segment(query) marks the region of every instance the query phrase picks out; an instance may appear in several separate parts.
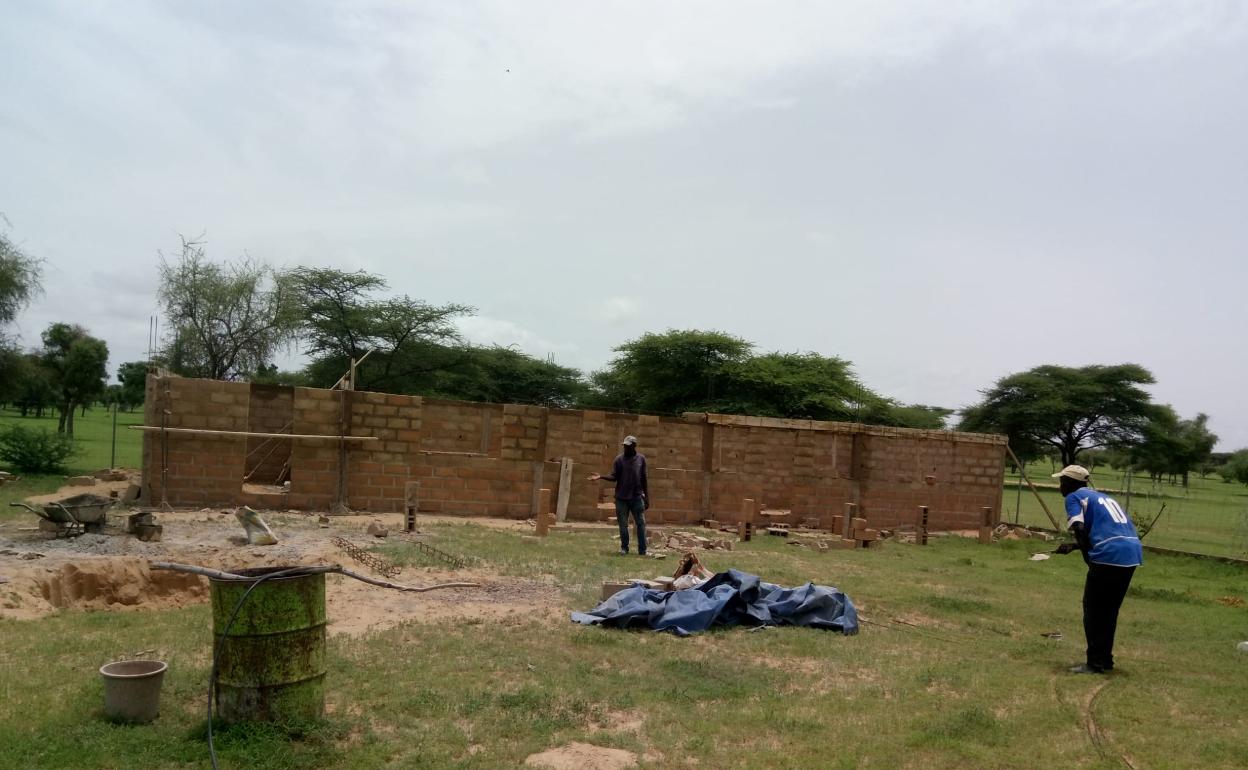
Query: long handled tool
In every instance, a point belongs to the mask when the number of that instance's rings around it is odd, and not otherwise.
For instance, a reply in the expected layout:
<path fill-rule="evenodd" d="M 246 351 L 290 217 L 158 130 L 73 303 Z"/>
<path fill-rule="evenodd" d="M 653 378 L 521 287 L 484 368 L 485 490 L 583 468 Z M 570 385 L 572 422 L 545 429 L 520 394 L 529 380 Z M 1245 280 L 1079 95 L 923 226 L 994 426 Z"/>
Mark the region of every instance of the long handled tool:
<path fill-rule="evenodd" d="M 1155 525 L 1160 518 L 1166 507 L 1166 503 L 1163 503 L 1157 514 L 1149 524 L 1146 530 L 1138 538 L 1142 541 L 1149 533 L 1151 533 Z"/>
<path fill-rule="evenodd" d="M 1007 443 L 1006 448 L 1008 453 L 1018 467 L 1021 476 L 1035 496 L 1055 530 L 1060 532 L 1062 528 L 1052 514 L 1037 489 L 1026 474 L 1023 468 L 1023 465 Z"/>

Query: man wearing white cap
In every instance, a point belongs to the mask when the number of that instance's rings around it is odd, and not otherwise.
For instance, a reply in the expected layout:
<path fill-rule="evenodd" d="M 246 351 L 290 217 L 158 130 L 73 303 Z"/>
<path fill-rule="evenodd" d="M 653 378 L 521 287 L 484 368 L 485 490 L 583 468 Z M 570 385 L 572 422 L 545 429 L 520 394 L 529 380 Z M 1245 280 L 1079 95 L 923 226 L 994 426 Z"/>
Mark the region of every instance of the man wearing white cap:
<path fill-rule="evenodd" d="M 645 511 L 649 507 L 648 486 L 645 456 L 637 451 L 637 438 L 630 435 L 622 440 L 622 453 L 615 458 L 612 473 L 606 476 L 594 473 L 589 476 L 590 481 L 604 480 L 616 483 L 615 500 L 617 522 L 619 527 L 621 554 L 627 554 L 629 545 L 629 514 L 634 518 L 636 525 L 639 555 L 644 556 L 646 552 Z"/>
<path fill-rule="evenodd" d="M 1059 479 L 1060 489 L 1065 501 L 1069 529 L 1075 537 L 1075 543 L 1063 543 L 1056 552 L 1066 554 L 1078 548 L 1088 566 L 1083 599 L 1083 623 L 1087 642 L 1086 663 L 1070 669 L 1074 673 L 1107 673 L 1115 667 L 1112 654 L 1118 614 L 1136 567 L 1142 563 L 1142 549 L 1138 534 L 1129 515 L 1113 498 L 1088 486 L 1090 472 L 1081 466 L 1071 464 L 1052 476 Z"/>

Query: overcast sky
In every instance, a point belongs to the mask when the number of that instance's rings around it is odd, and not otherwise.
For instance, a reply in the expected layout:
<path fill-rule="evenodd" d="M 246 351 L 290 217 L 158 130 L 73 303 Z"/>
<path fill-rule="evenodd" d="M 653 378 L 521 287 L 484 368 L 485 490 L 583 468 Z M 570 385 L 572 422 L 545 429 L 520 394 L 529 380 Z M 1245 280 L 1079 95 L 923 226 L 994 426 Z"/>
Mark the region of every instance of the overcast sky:
<path fill-rule="evenodd" d="M 206 232 L 209 256 L 366 269 L 387 276 L 395 292 L 479 308 L 462 330 L 473 341 L 502 343 L 590 371 L 605 364 L 614 345 L 648 330 L 715 328 L 745 337 L 764 350 L 811 351 L 848 358 L 869 387 L 900 400 L 961 407 L 1000 376 L 1041 364 L 1140 363 L 1157 375 L 1153 395 L 1188 417 L 1205 410 L 1225 449 L 1248 446 L 1248 296 L 1248 7 L 1242 2 L 1007 2 L 535 2 L 63 2 L 8 0 L 0 5 L 0 205 L 13 240 L 47 262 L 47 293 L 20 318 L 27 343 L 52 321 L 80 322 L 111 345 L 112 365 L 143 357 L 155 301 L 157 251 L 176 251 L 179 235 Z"/>

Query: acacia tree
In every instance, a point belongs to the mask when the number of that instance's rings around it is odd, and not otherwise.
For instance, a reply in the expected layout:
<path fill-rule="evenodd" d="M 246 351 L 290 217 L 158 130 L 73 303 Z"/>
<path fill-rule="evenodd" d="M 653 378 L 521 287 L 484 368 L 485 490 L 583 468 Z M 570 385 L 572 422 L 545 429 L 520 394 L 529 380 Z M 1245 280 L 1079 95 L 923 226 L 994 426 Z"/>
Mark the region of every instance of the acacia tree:
<path fill-rule="evenodd" d="M 1014 451 L 1023 459 L 1033 459 L 1054 448 L 1059 452 L 1063 464 L 1074 464 L 1082 450 L 1138 444 L 1142 439 L 1145 429 L 1157 413 L 1148 393 L 1141 387 L 1156 382 L 1149 370 L 1134 364 L 1096 365 L 1076 368 L 1048 365 L 1006 376 L 984 392 L 982 402 L 964 410 L 960 429 L 981 432 L 998 432 L 1006 434 Z"/>
<path fill-rule="evenodd" d="M 329 268 L 297 268 L 288 274 L 287 283 L 298 305 L 297 334 L 314 360 L 307 370 L 313 382 L 327 386 L 335 381 L 356 360 L 373 351 L 357 371 L 357 387 L 403 393 L 428 392 L 430 376 L 464 362 L 455 319 L 473 313 L 472 307 L 453 303 L 437 306 L 407 296 L 381 297 L 375 295 L 387 287 L 385 279 L 362 271 L 347 272 Z"/>
<path fill-rule="evenodd" d="M 42 333 L 43 348 L 42 361 L 50 375 L 52 388 L 56 395 L 59 414 L 58 431 L 71 439 L 74 434 L 74 408 L 86 403 L 103 393 L 107 376 L 108 349 L 106 343 L 90 335 L 80 326 L 54 322 Z"/>
<path fill-rule="evenodd" d="M 170 331 L 162 358 L 171 369 L 183 375 L 216 379 L 236 379 L 250 374 L 269 362 L 278 349 L 292 339 L 297 323 L 295 298 L 284 276 L 263 263 L 246 257 L 235 263 L 217 264 L 207 259 L 202 241 L 182 239 L 181 254 L 172 262 L 161 255 L 159 297 Z"/>

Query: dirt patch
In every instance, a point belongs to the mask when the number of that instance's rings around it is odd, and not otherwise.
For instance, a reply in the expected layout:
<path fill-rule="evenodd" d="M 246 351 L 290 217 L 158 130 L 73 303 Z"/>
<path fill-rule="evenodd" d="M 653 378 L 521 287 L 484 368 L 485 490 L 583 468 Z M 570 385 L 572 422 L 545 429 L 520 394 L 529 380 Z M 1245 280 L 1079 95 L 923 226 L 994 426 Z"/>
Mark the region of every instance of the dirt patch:
<path fill-rule="evenodd" d="M 148 569 L 146 561 L 135 557 L 103 558 L 96 557 L 73 562 L 60 561 L 33 567 L 14 573 L 0 595 L 0 616 L 18 619 L 34 619 L 64 608 L 92 610 L 151 609 L 169 609 L 208 599 L 208 585 L 206 580 L 197 576 L 168 572 L 154 572 Z"/>
<path fill-rule="evenodd" d="M 525 766 L 555 770 L 621 770 L 637 766 L 637 755 L 626 750 L 605 748 L 583 743 L 574 742 L 567 745 L 531 755 L 525 759 Z"/>
<path fill-rule="evenodd" d="M 208 582 L 201 577 L 148 569 L 148 560 L 179 562 L 229 571 L 249 567 L 339 564 L 368 575 L 369 569 L 355 563 L 330 541 L 340 535 L 364 547 L 374 541 L 362 533 L 376 515 L 333 517 L 328 528 L 319 526 L 316 515 L 269 513 L 263 515 L 280 540 L 276 545 L 260 547 L 238 543 L 243 531 L 232 514 L 214 509 L 156 514 L 165 531 L 161 542 L 142 542 L 124 533 L 125 509 L 116 509 L 104 534 L 87 534 L 72 538 L 54 538 L 37 530 L 28 519 L 13 519 L 0 526 L 0 617 L 28 620 L 66 609 L 99 610 L 141 610 L 174 608 L 208 600 Z M 503 576 L 487 568 L 453 570 L 408 568 L 394 582 L 413 585 L 468 581 L 481 583 L 479 588 L 409 594 L 375 587 L 341 576 L 328 576 L 327 607 L 330 634 L 358 635 L 406 623 L 494 623 L 559 617 L 564 610 L 558 588 L 549 582 Z"/>
<path fill-rule="evenodd" d="M 645 716 L 641 711 L 635 710 L 609 711 L 589 726 L 590 732 L 619 732 L 640 733 L 645 723 Z"/>
<path fill-rule="evenodd" d="M 471 581 L 480 583 L 480 588 L 452 589 L 422 594 L 403 593 L 377 588 L 343 576 L 330 576 L 327 591 L 328 633 L 357 636 L 395 626 L 405 622 L 462 624 L 488 622 L 514 622 L 535 617 L 547 619 L 563 615 L 558 592 L 553 586 L 525 579 L 500 577 L 480 570 L 449 572 L 429 570 L 424 572 L 402 575 L 395 582 L 425 585 L 443 582 Z"/>

